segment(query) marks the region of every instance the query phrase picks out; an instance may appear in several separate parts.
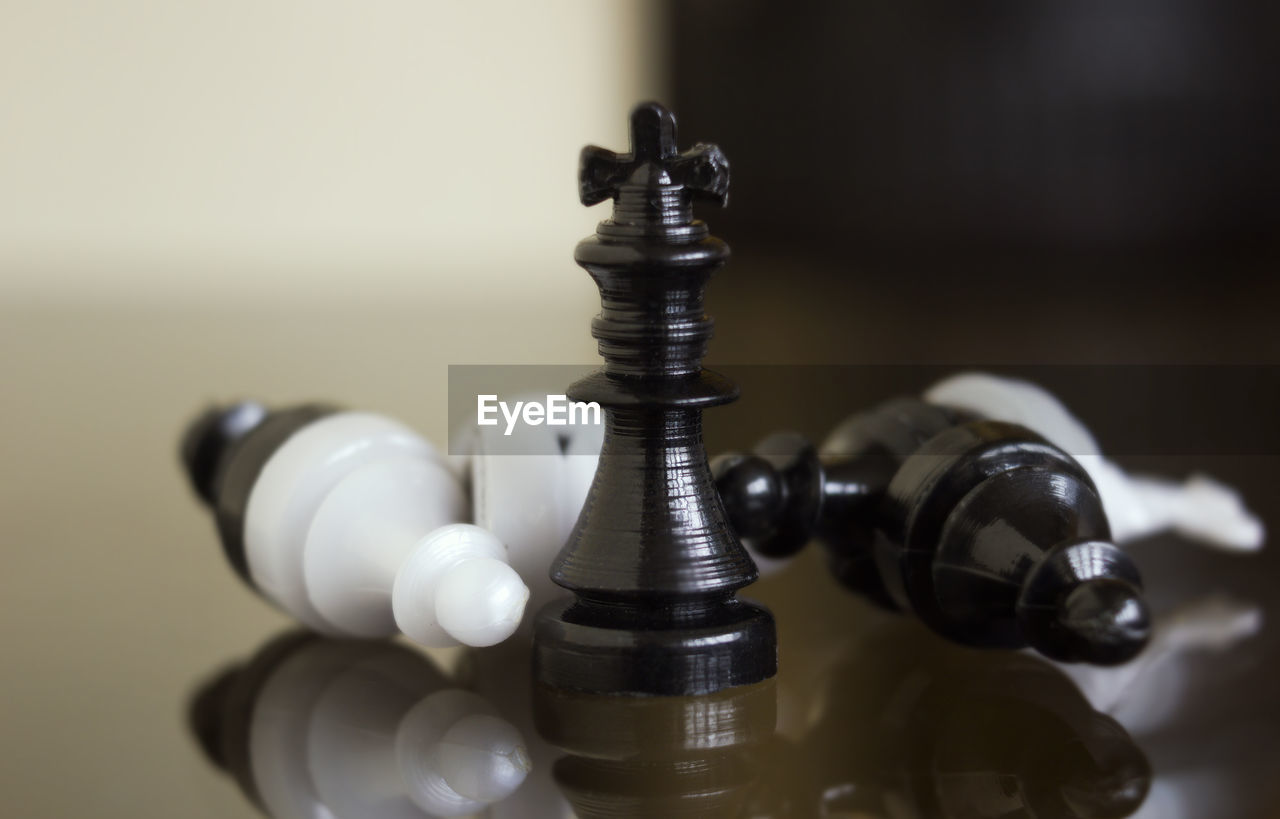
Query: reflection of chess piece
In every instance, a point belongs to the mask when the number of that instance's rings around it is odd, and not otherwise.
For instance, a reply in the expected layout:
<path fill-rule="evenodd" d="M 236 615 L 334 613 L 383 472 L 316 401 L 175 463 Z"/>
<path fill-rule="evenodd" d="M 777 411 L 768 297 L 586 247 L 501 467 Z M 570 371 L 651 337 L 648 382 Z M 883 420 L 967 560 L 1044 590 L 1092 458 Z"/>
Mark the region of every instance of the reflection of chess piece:
<path fill-rule="evenodd" d="M 1143 753 L 1118 723 L 1095 710 L 1068 678 L 1049 663 L 1027 654 L 979 652 L 947 644 L 901 621 L 867 636 L 829 676 L 809 733 L 797 742 L 800 763 L 816 786 L 809 803 L 822 802 L 824 810 L 933 819 L 971 816 L 1126 817 L 1141 805 L 1152 778 Z"/>
<path fill-rule="evenodd" d="M 737 390 L 722 378 L 700 368 L 713 325 L 704 313 L 703 289 L 711 273 L 726 261 L 729 249 L 693 216 L 693 199 L 726 200 L 729 166 L 719 149 L 705 144 L 677 153 L 674 116 L 656 103 L 638 106 L 631 115 L 631 153 L 620 155 L 591 146 L 583 150 L 579 190 L 584 205 L 613 199 L 612 216 L 576 248 L 575 258 L 592 276 L 601 290 L 602 310 L 591 327 L 606 365 L 569 389 L 571 400 L 599 403 L 605 414 L 605 439 L 594 481 L 570 539 L 551 567 L 551 578 L 575 596 L 542 609 L 535 626 L 535 675 L 551 686 L 603 692 L 668 695 L 704 693 L 758 682 L 776 673 L 774 621 L 765 609 L 735 598 L 735 591 L 756 579 L 754 566 L 729 527 L 707 465 L 701 430 L 702 409 L 732 400 Z"/>
<path fill-rule="evenodd" d="M 316 631 L 337 636 L 382 637 L 402 631 L 419 643 L 432 646 L 495 644 L 517 630 L 529 592 L 508 562 L 508 547 L 488 530 L 461 523 L 469 512 L 463 485 L 430 444 L 401 424 L 378 415 L 338 411 L 314 405 L 272 412 L 250 402 L 208 411 L 190 427 L 183 445 L 184 460 L 197 493 L 212 507 L 227 556 L 240 575 L 271 600 Z"/>
<path fill-rule="evenodd" d="M 773 737 L 775 721 L 775 693 L 772 680 L 755 685 L 735 687 L 715 694 L 687 697 L 636 697 L 602 696 L 540 686 L 534 692 L 535 719 L 542 738 L 568 753 L 554 764 L 553 775 L 579 817 L 743 817 L 759 776 L 757 752 Z"/>
<path fill-rule="evenodd" d="M 267 644 L 248 664 L 228 670 L 201 688 L 191 703 L 190 721 L 202 747 L 212 762 L 232 775 L 249 797 L 274 819 L 300 819 L 319 816 L 355 816 L 390 819 L 471 814 L 514 793 L 529 770 L 522 736 L 479 696 L 450 686 L 426 658 L 395 644 L 331 640 L 295 633 Z"/>
<path fill-rule="evenodd" d="M 1112 664 L 1130 659 L 1147 641 L 1149 622 L 1138 573 L 1130 559 L 1113 544 L 1098 493 L 1088 474 L 1072 457 L 1025 427 L 976 419 L 913 399 L 901 399 L 852 417 L 833 432 L 820 453 L 798 435 L 780 433 L 762 442 L 752 456 L 731 455 L 717 459 L 718 484 L 735 527 L 765 556 L 786 556 L 815 536 L 828 546 L 834 573 L 843 583 L 891 607 L 916 614 L 934 630 L 958 641 L 978 646 L 1014 648 L 1030 645 L 1054 659 Z"/>
<path fill-rule="evenodd" d="M 573 811 L 552 775 L 553 764 L 562 754 L 546 741 L 536 728 L 533 702 L 534 686 L 528 683 L 532 678 L 532 658 L 528 641 L 516 638 L 493 647 L 467 652 L 460 658 L 455 674 L 460 683 L 492 703 L 523 735 L 532 771 L 522 785 L 517 799 L 508 800 L 493 806 L 486 815 L 490 819 L 526 819 L 531 816 L 540 819 L 573 819 Z"/>

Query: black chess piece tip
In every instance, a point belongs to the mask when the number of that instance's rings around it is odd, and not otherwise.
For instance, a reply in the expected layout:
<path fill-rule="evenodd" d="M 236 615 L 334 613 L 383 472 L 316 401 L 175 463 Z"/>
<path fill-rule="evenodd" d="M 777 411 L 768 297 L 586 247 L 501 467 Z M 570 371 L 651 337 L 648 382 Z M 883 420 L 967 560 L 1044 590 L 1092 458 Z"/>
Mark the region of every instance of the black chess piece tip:
<path fill-rule="evenodd" d="M 1071 652 L 1084 661 L 1100 665 L 1120 664 L 1133 658 L 1147 644 L 1151 629 L 1151 616 L 1139 590 L 1123 580 L 1107 578 L 1095 578 L 1082 583 L 1069 593 L 1059 606 L 1057 620 L 1064 641 L 1070 645 Z"/>
<path fill-rule="evenodd" d="M 1027 577 L 1017 605 L 1017 617 L 1026 642 L 1050 658 L 1066 662 L 1085 662 L 1102 666 L 1119 665 L 1135 657 L 1147 644 L 1151 631 L 1151 616 L 1143 596 L 1141 579 L 1132 561 L 1116 546 L 1106 541 L 1089 539 L 1061 544 L 1051 549 Z"/>
<path fill-rule="evenodd" d="M 215 478 L 226 454 L 234 444 L 262 422 L 268 410 L 256 401 L 242 401 L 224 406 L 212 406 L 199 415 L 186 429 L 181 446 L 181 460 L 194 491 L 208 505 L 215 503 Z"/>
<path fill-rule="evenodd" d="M 1027 636 L 1031 645 L 1052 658 L 1070 662 L 1084 662 L 1104 666 L 1123 664 L 1137 655 L 1147 644 L 1151 631 L 1150 613 L 1139 589 L 1123 579 L 1096 577 L 1081 582 L 1062 596 L 1052 617 L 1035 618 Z"/>

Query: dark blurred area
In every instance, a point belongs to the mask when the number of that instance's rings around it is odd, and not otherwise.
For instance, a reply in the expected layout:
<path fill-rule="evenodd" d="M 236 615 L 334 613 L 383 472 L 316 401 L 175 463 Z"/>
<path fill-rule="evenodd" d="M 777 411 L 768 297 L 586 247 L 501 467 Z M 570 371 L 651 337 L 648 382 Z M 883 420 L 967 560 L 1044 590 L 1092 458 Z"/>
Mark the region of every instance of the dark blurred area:
<path fill-rule="evenodd" d="M 1280 49 L 1280 6 L 1206 0 L 1125 0 L 1121 2 L 883 2 L 706 0 L 669 4 L 675 102 L 688 138 L 714 139 L 726 149 L 734 166 L 733 207 L 719 223 L 725 233 L 842 257 L 856 241 L 857 252 L 954 254 L 1171 251 L 1274 252 L 1280 207 Z"/>
<path fill-rule="evenodd" d="M 1274 526 L 1269 494 L 1280 445 L 1273 414 L 1280 397 L 1280 275 L 1280 48 L 1280 8 L 1272 4 L 1181 0 L 1106 2 L 849 3 L 830 1 L 703 0 L 667 4 L 673 100 L 685 145 L 702 139 L 722 145 L 734 167 L 730 207 L 702 215 L 734 248 L 734 259 L 709 289 L 709 310 L 717 319 L 712 365 L 855 365 L 842 377 L 839 368 L 738 367 L 744 398 L 708 416 L 711 447 L 737 447 L 778 427 L 795 427 L 818 441 L 841 417 L 891 395 L 917 392 L 948 372 L 975 366 L 1033 380 L 1059 395 L 1121 460 L 1157 456 L 1172 470 L 1219 467 L 1226 477 L 1264 481 L 1244 490 Z"/>
<path fill-rule="evenodd" d="M 1184 0 L 1105 2 L 852 3 L 703 0 L 667 5 L 673 105 L 680 118 L 682 142 L 713 141 L 725 148 L 733 167 L 730 207 L 702 214 L 734 248 L 734 259 L 709 290 L 710 310 L 718 319 L 712 364 L 906 364 L 956 367 L 1005 365 L 1060 392 L 1069 406 L 1111 404 L 1121 433 L 1166 404 L 1137 370 L 1127 395 L 1116 396 L 1114 372 L 1093 382 L 1077 374 L 1058 383 L 1045 365 L 1264 365 L 1232 389 L 1186 389 L 1177 405 L 1199 421 L 1254 429 L 1267 453 L 1280 451 L 1267 411 L 1277 396 L 1280 229 L 1280 6 Z M 835 382 L 813 399 L 850 409 L 882 396 L 874 389 Z M 782 388 L 744 395 L 744 401 L 796 414 L 797 392 Z"/>

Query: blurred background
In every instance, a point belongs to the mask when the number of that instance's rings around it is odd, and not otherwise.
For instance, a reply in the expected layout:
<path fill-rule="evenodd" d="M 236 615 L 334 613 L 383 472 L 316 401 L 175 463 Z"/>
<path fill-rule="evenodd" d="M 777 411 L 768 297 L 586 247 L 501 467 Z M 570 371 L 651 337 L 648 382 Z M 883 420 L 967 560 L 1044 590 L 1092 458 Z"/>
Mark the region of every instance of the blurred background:
<path fill-rule="evenodd" d="M 627 110 L 647 97 L 668 103 L 680 119 L 682 143 L 718 142 L 734 166 L 730 208 L 702 213 L 736 256 L 709 289 L 714 365 L 862 365 L 843 381 L 745 369 L 743 400 L 707 418 L 710 450 L 741 448 L 769 430 L 793 426 L 817 438 L 850 411 L 957 367 L 1003 365 L 1058 390 L 1125 465 L 1179 474 L 1200 468 L 1237 485 L 1275 530 L 1280 280 L 1280 10 L 1270 4 L 1203 1 L 841 3 L 834 0 L 439 2 L 0 2 L 0 368 L 5 423 L 0 438 L 0 518 L 4 523 L 2 710 L 9 742 L 0 751 L 0 790 L 28 816 L 78 815 L 89 792 L 99 815 L 138 815 L 139 787 L 155 787 L 148 815 L 242 816 L 241 796 L 209 778 L 175 722 L 193 679 L 286 621 L 235 581 L 177 467 L 176 442 L 184 423 L 209 401 L 252 395 L 277 404 L 319 397 L 397 415 L 445 441 L 447 364 L 593 362 L 596 290 L 570 256 L 606 211 L 581 208 L 576 197 L 576 152 L 586 143 L 625 149 Z M 1167 388 L 1145 390 L 1143 378 L 1092 378 L 1048 365 L 1139 365 Z M 1176 389 L 1185 365 L 1249 366 L 1212 389 Z M 1275 550 L 1243 570 L 1266 595 Z M 1180 448 L 1182 429 L 1230 431 L 1208 442 Z M 1168 435 L 1127 443 L 1157 416 Z"/>

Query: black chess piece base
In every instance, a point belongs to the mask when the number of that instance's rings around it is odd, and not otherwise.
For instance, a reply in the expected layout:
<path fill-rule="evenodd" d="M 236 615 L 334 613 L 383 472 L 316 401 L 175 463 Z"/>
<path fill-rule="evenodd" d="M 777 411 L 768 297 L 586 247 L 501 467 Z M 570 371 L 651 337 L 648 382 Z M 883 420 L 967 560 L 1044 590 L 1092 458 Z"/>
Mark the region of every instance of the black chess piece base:
<path fill-rule="evenodd" d="M 688 619 L 663 622 L 645 618 L 642 612 L 630 612 L 611 623 L 601 619 L 599 610 L 569 598 L 548 604 L 539 614 L 536 634 L 535 661 L 540 681 L 555 688 L 589 691 L 627 692 L 657 695 L 694 695 L 710 693 L 728 687 L 754 683 L 772 676 L 776 669 L 774 620 L 768 610 L 744 600 L 734 599 Z"/>

